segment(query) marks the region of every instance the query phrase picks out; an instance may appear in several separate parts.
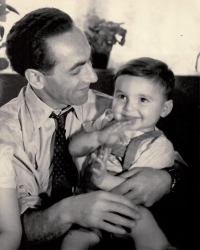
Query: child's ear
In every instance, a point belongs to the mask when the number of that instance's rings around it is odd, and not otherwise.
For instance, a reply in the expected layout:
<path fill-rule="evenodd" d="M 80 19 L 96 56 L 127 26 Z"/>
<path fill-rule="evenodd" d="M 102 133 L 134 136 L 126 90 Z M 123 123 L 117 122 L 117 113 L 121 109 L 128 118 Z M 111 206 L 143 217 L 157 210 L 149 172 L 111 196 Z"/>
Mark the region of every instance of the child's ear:
<path fill-rule="evenodd" d="M 25 76 L 28 81 L 33 88 L 38 89 L 43 89 L 44 85 L 44 75 L 40 72 L 36 70 L 32 69 L 27 69 L 25 72 Z"/>
<path fill-rule="evenodd" d="M 171 111 L 173 107 L 173 101 L 171 100 L 169 100 L 164 103 L 162 111 L 160 116 L 162 117 L 166 117 Z"/>

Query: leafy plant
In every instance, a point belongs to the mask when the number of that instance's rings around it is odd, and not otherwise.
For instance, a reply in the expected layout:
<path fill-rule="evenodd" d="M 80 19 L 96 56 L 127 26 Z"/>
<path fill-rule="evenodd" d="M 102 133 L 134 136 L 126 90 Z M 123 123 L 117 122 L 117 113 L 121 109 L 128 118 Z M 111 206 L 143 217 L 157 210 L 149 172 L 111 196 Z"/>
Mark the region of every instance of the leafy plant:
<path fill-rule="evenodd" d="M 11 6 L 7 4 L 6 5 L 6 0 L 0 0 L 0 22 L 1 22 L 5 22 L 6 20 L 6 15 L 11 12 L 13 12 L 17 14 L 19 14 L 17 10 Z M 9 65 L 8 60 L 6 58 L 2 57 L 0 57 L 0 70 L 2 70 L 6 69 Z M 0 24 L 0 42 L 2 42 L 4 35 L 5 31 L 4 26 L 1 25 L 1 23 Z M 4 47 L 6 47 L 6 43 L 5 42 L 0 45 L 0 49 Z"/>
<path fill-rule="evenodd" d="M 123 46 L 125 42 L 125 38 L 127 30 L 121 27 L 122 23 L 115 23 L 111 21 L 106 21 L 105 19 L 101 19 L 96 15 L 92 15 L 88 17 L 88 29 L 85 33 L 87 37 L 89 42 L 93 48 L 97 53 L 108 54 L 109 54 L 112 49 L 112 46 L 117 43 L 118 43 L 122 46 Z M 122 38 L 118 41 L 118 37 Z"/>
<path fill-rule="evenodd" d="M 1 22 L 5 22 L 6 20 L 6 15 L 11 12 L 13 12 L 17 14 L 19 14 L 19 13 L 16 9 L 11 6 L 5 3 L 7 2 L 4 0 L 0 0 L 0 20 Z M 5 31 L 4 27 L 0 24 L 0 41 L 2 41 L 4 36 Z M 4 47 L 7 45 L 4 43 L 0 45 L 0 48 Z"/>

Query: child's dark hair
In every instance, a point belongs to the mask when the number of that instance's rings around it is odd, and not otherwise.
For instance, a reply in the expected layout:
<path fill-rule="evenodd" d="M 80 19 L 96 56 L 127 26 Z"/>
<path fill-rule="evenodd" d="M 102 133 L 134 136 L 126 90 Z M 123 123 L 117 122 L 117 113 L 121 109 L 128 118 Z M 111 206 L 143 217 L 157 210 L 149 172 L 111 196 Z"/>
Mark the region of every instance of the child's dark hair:
<path fill-rule="evenodd" d="M 120 75 L 128 75 L 150 79 L 156 84 L 162 88 L 164 89 L 164 94 L 167 100 L 173 99 L 172 98 L 172 93 L 174 86 L 175 82 L 175 78 L 173 72 L 169 69 L 167 64 L 159 60 L 158 60 L 151 58 L 145 57 L 141 57 L 143 58 L 134 59 L 121 66 L 116 74 L 114 79 L 116 80 Z"/>

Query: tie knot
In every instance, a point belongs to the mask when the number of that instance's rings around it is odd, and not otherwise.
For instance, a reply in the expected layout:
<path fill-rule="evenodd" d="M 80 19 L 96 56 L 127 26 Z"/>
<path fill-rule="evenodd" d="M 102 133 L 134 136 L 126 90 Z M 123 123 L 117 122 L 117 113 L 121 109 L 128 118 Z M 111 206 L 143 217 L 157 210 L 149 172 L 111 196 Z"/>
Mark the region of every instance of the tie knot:
<path fill-rule="evenodd" d="M 58 127 L 63 128 L 65 127 L 65 123 L 67 115 L 72 111 L 73 111 L 73 108 L 70 109 L 60 115 L 57 115 L 53 112 L 51 113 L 50 118 L 52 118 L 56 120 L 58 125 Z"/>

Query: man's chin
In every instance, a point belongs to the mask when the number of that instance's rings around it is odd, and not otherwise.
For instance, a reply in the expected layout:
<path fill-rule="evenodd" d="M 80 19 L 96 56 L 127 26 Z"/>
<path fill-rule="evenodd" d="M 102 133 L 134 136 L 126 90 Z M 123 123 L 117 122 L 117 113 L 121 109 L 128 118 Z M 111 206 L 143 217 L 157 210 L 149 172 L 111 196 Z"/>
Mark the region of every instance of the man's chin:
<path fill-rule="evenodd" d="M 82 105 L 87 102 L 88 98 L 88 94 L 83 97 L 80 97 L 74 105 L 78 105 L 76 106 Z"/>

